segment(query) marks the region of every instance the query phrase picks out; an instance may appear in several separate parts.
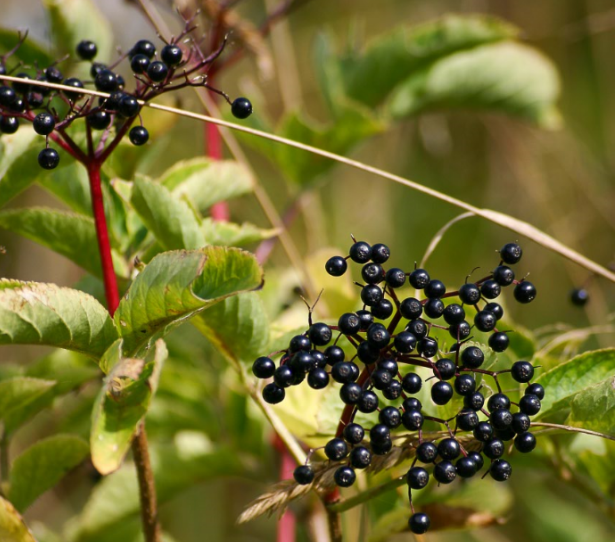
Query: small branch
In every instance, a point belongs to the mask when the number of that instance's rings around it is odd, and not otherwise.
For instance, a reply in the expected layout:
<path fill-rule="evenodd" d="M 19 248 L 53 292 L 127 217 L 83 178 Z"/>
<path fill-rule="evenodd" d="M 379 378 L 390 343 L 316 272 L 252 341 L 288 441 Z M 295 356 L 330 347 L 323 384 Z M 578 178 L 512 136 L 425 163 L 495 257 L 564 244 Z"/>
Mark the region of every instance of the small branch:
<path fill-rule="evenodd" d="M 362 492 L 351 498 L 342 500 L 327 506 L 328 511 L 333 512 L 340 513 L 344 512 L 369 500 L 403 485 L 406 481 L 406 476 L 401 476 Z"/>
<path fill-rule="evenodd" d="M 148 448 L 147 437 L 143 421 L 132 443 L 132 449 L 138 477 L 140 493 L 141 511 L 145 540 L 147 542 L 161 542 L 161 531 L 158 516 L 156 496 L 156 490 L 150 460 Z"/>
<path fill-rule="evenodd" d="M 532 422 L 530 427 L 545 427 L 572 432 L 576 432 L 586 434 L 603 438 L 608 439 L 614 441 L 616 436 L 603 433 L 576 427 L 565 425 L 542 422 Z"/>

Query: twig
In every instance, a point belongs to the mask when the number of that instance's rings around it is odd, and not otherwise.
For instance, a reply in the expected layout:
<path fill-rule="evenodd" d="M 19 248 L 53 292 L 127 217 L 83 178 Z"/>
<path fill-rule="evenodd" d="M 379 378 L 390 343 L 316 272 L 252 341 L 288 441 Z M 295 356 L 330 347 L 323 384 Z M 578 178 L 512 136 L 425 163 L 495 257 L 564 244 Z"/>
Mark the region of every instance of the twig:
<path fill-rule="evenodd" d="M 371 499 L 403 485 L 406 481 L 406 476 L 401 476 L 362 492 L 353 497 L 339 501 L 336 503 L 328 505 L 328 510 L 333 512 L 342 513 Z"/>
<path fill-rule="evenodd" d="M 576 427 L 565 425 L 542 422 L 533 422 L 531 423 L 531 427 L 545 427 L 572 432 L 576 432 L 586 434 L 603 438 L 615 441 L 615 436 L 603 433 Z"/>
<path fill-rule="evenodd" d="M 161 531 L 158 516 L 155 484 L 149 456 L 147 437 L 143 421 L 132 443 L 132 447 L 139 483 L 141 507 L 141 511 L 144 534 L 146 542 L 161 542 Z"/>

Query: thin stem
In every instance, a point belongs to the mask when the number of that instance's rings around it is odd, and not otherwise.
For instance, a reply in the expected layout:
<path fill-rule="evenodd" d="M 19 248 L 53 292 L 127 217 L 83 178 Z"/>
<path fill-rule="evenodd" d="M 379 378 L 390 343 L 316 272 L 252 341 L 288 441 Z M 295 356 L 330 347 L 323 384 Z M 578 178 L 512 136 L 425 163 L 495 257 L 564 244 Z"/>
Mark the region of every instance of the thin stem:
<path fill-rule="evenodd" d="M 137 432 L 132 444 L 132 449 L 138 476 L 141 502 L 141 511 L 144 534 L 146 542 L 161 542 L 161 531 L 158 516 L 155 484 L 149 456 L 147 437 L 144 424 L 142 423 Z"/>
<path fill-rule="evenodd" d="M 576 432 L 586 434 L 603 438 L 608 439 L 614 441 L 616 436 L 609 434 L 598 432 L 576 427 L 565 425 L 542 422 L 533 422 L 531 423 L 531 427 L 545 427 L 562 430 L 570 432 Z"/>
<path fill-rule="evenodd" d="M 341 500 L 335 503 L 328 505 L 328 511 L 339 513 L 344 512 L 369 500 L 403 485 L 406 481 L 406 476 L 400 476 L 377 486 L 371 488 L 348 499 Z"/>

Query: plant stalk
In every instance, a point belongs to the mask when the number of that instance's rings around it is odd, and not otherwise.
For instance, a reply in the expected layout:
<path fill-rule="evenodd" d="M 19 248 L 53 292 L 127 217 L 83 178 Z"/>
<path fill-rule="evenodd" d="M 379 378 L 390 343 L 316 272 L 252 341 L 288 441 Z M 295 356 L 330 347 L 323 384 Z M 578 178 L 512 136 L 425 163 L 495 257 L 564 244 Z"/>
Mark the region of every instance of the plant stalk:
<path fill-rule="evenodd" d="M 90 184 L 93 214 L 95 223 L 104 284 L 108 310 L 112 317 L 120 302 L 118 287 L 112 259 L 109 235 L 105 213 L 100 172 L 102 161 L 91 159 L 86 165 Z M 162 537 L 158 518 L 156 492 L 153 473 L 150 462 L 146 432 L 142 422 L 132 443 L 132 449 L 139 482 L 141 510 L 145 542 L 160 542 Z"/>

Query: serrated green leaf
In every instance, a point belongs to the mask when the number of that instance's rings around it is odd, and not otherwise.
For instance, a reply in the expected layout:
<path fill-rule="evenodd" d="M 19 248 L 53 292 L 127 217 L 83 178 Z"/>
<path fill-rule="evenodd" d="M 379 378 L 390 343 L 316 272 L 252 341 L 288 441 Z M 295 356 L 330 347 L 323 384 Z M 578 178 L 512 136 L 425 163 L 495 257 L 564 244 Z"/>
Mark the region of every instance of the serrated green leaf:
<path fill-rule="evenodd" d="M 195 249 L 206 245 L 197 219 L 188 205 L 183 201 L 176 197 L 162 184 L 155 183 L 143 178 L 137 178 L 133 184 L 133 188 L 131 196 L 131 204 L 137 212 L 147 227 L 153 234 L 162 246 L 168 250 L 179 249 Z"/>
<path fill-rule="evenodd" d="M 251 192 L 253 188 L 253 180 L 249 171 L 239 163 L 225 160 L 213 161 L 206 158 L 196 158 L 179 162 L 169 169 L 157 181 L 173 192 L 174 196 L 186 198 L 199 212 L 204 213 L 215 203 L 228 200 Z"/>
<path fill-rule="evenodd" d="M 93 357 L 99 357 L 118 336 L 118 332 L 106 309 L 90 296 L 82 292 L 50 284 L 1 279 L 0 284 L 0 344 L 26 344 L 54 346 L 80 352 Z"/>
<path fill-rule="evenodd" d="M 240 361 L 251 362 L 266 350 L 269 340 L 269 321 L 261 300 L 257 292 L 249 292 L 225 299 L 195 317 L 192 322 L 195 326 L 228 360 L 237 365 Z"/>
<path fill-rule="evenodd" d="M 36 542 L 36 541 L 27 527 L 23 519 L 10 502 L 0 496 L 0 539 L 3 542 Z"/>
<path fill-rule="evenodd" d="M 277 236 L 279 232 L 277 229 L 262 229 L 250 223 L 237 224 L 229 222 L 217 221 L 207 218 L 202 221 L 201 227 L 204 237 L 206 243 L 211 245 L 226 246 L 241 246 L 271 238 Z"/>
<path fill-rule="evenodd" d="M 423 70 L 414 73 L 396 88 L 386 105 L 393 117 L 402 118 L 437 109 L 477 109 L 498 112 L 520 117 L 546 127 L 554 127 L 558 122 L 558 115 L 554 104 L 561 90 L 558 75 L 553 65 L 535 49 L 516 43 L 505 42 L 478 47 L 450 55 L 435 62 Z"/>
<path fill-rule="evenodd" d="M 25 208 L 0 211 L 0 227 L 18 234 L 42 245 L 64 256 L 95 276 L 102 277 L 100 259 L 94 222 L 91 218 L 75 213 L 40 207 Z M 117 252 L 112 250 L 112 256 L 116 273 L 122 277 L 128 277 L 128 266 L 121 256 Z"/>
<path fill-rule="evenodd" d="M 29 127 L 23 126 L 14 134 L 8 135 L 4 134 L 0 140 L 0 208 L 36 181 L 36 177 L 40 174 L 40 166 L 38 166 L 37 157 L 41 149 L 41 143 L 36 133 Z"/>
<path fill-rule="evenodd" d="M 612 376 L 595 385 L 587 388 L 575 396 L 571 403 L 571 411 L 566 423 L 573 426 L 609 434 L 613 436 L 615 432 L 615 418 L 614 414 L 615 402 L 614 386 L 615 382 Z"/>
<path fill-rule="evenodd" d="M 341 59 L 341 72 L 348 95 L 352 98 L 373 107 L 381 102 L 396 86 L 407 78 L 410 74 L 444 56 L 482 44 L 513 38 L 517 33 L 517 29 L 501 19 L 480 15 L 450 15 L 416 26 L 398 28 L 375 38 L 366 45 L 362 52 L 348 54 Z"/>
<path fill-rule="evenodd" d="M 54 42 L 59 54 L 68 54 L 75 58 L 75 50 L 78 43 L 83 39 L 87 39 L 96 43 L 98 51 L 96 61 L 105 63 L 109 61 L 113 53 L 113 34 L 110 24 L 92 0 L 43 0 L 44 7 L 48 10 Z"/>
<path fill-rule="evenodd" d="M 101 474 L 109 474 L 119 468 L 136 432 L 138 425 L 145 415 L 156 389 L 162 366 L 168 354 L 164 341 L 158 340 L 144 359 L 122 358 L 112 369 L 104 382 L 100 393 L 95 403 L 92 415 L 92 428 L 90 441 L 92 460 L 94 465 Z M 115 343 L 111 348 L 116 349 Z"/>
<path fill-rule="evenodd" d="M 55 385 L 55 381 L 51 380 L 46 380 L 28 377 L 15 377 L 0 382 L 0 419 L 4 420 L 8 416 L 25 408 L 44 394 L 48 390 Z"/>
<path fill-rule="evenodd" d="M 62 160 L 59 167 L 44 174 L 39 176 L 37 180 L 42 187 L 68 206 L 74 211 L 83 215 L 91 216 L 92 210 L 90 190 L 87 172 L 83 165 L 77 162 L 67 164 Z"/>
<path fill-rule="evenodd" d="M 130 353 L 146 343 L 156 334 L 163 334 L 172 326 L 177 325 L 225 298 L 259 288 L 262 282 L 262 271 L 253 255 L 239 249 L 219 247 L 208 247 L 195 251 L 175 251 L 163 253 L 155 257 L 135 279 L 115 314 L 115 318 L 124 340 L 124 351 Z"/>
<path fill-rule="evenodd" d="M 566 418 L 572 402 L 577 394 L 609 377 L 614 375 L 615 356 L 614 349 L 605 349 L 585 353 L 578 356 L 569 361 L 558 366 L 537 378 L 536 382 L 542 385 L 545 389 L 545 397 L 542 401 L 542 411 L 538 414 L 537 418 L 545 419 L 551 416 L 560 414 Z"/>
<path fill-rule="evenodd" d="M 15 459 L 11 467 L 9 480 L 10 484 L 9 498 L 17 510 L 22 512 L 32 504 L 41 494 L 55 486 L 64 476 L 67 472 L 77 466 L 87 457 L 89 449 L 87 442 L 78 437 L 70 435 L 56 435 L 37 442 Z"/>

